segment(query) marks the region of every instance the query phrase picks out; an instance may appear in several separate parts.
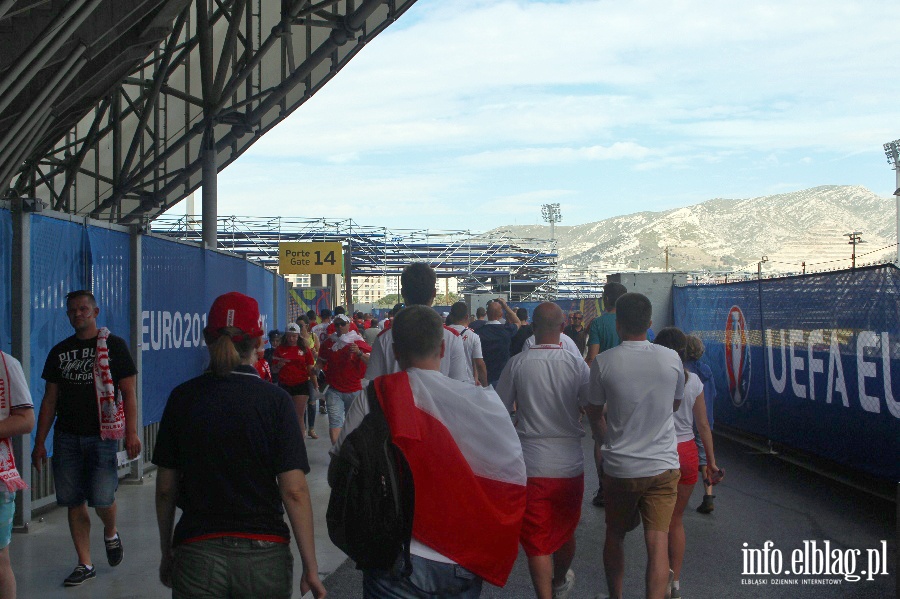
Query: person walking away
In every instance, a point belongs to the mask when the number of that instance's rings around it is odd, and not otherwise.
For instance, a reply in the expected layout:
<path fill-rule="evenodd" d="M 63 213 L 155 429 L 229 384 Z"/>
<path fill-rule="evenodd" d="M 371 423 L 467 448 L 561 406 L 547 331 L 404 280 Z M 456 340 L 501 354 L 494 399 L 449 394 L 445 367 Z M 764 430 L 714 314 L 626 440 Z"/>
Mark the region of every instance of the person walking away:
<path fill-rule="evenodd" d="M 596 356 L 590 368 L 590 400 L 585 412 L 595 431 L 603 419 L 604 405 L 607 413 L 607 434 L 603 445 L 604 473 L 603 484 L 606 502 L 606 534 L 603 559 L 610 596 L 614 599 L 622 599 L 623 593 L 625 535 L 642 521 L 647 555 L 646 594 L 647 599 L 661 599 L 666 596 L 671 582 L 668 555 L 669 529 L 676 501 L 680 467 L 675 434 L 674 416 L 684 396 L 685 377 L 681 359 L 675 351 L 648 342 L 645 335 L 651 324 L 652 307 L 648 298 L 638 293 L 626 293 L 616 302 L 616 327 L 621 344 Z"/>
<path fill-rule="evenodd" d="M 391 439 L 410 465 L 415 491 L 411 546 L 412 575 L 406 579 L 386 570 L 370 569 L 363 572 L 363 598 L 368 599 L 473 599 L 480 596 L 483 579 L 496 586 L 504 586 L 515 560 L 525 505 L 526 476 L 521 446 L 506 409 L 494 390 L 444 376 L 441 356 L 445 332 L 439 314 L 426 305 L 412 305 L 398 312 L 392 326 L 393 348 L 402 370 L 374 379 L 375 392 L 391 432 Z M 360 423 L 369 410 L 369 401 L 356 401 L 349 410 L 345 427 L 330 454 L 339 455 L 342 442 Z"/>
<path fill-rule="evenodd" d="M 461 301 L 452 305 L 448 318 L 448 326 L 457 332 L 463 341 L 466 357 L 466 365 L 471 368 L 469 373 L 477 385 L 488 386 L 487 373 L 482 351 L 480 337 L 473 331 L 467 327 L 470 316 L 467 304 Z"/>
<path fill-rule="evenodd" d="M 699 337 L 692 335 L 687 335 L 687 360 L 685 364 L 686 369 L 699 377 L 703 385 L 704 400 L 706 407 L 707 418 L 710 430 L 714 429 L 714 404 L 717 394 L 711 368 L 699 360 L 705 352 L 704 344 Z M 704 495 L 701 503 L 696 509 L 697 513 L 708 514 L 715 509 L 714 502 L 713 487 L 708 478 L 704 476 Z M 695 425 L 695 441 L 697 445 L 699 462 L 699 472 L 704 473 L 708 462 L 704 444 Z"/>
<path fill-rule="evenodd" d="M 483 354 L 485 358 L 488 379 L 491 385 L 496 384 L 510 356 L 510 347 L 512 338 L 519 330 L 520 322 L 515 312 L 511 309 L 503 298 L 498 298 L 487 305 L 487 322 L 476 330 L 481 340 Z M 506 322 L 500 321 L 505 312 Z"/>
<path fill-rule="evenodd" d="M 524 344 L 534 333 L 534 329 L 531 323 L 528 322 L 528 311 L 524 308 L 517 308 L 516 314 L 520 322 L 520 327 L 513 337 L 510 344 L 510 356 L 514 356 L 521 352 Z"/>
<path fill-rule="evenodd" d="M 293 587 L 293 560 L 290 549 L 291 534 L 284 520 L 285 511 L 302 561 L 301 595 L 311 590 L 316 599 L 327 596 L 319 577 L 314 541 L 312 508 L 306 476 L 310 466 L 292 399 L 284 389 L 260 381 L 253 367 L 255 350 L 262 342 L 258 305 L 255 299 L 233 291 L 217 298 L 209 311 L 209 323 L 203 332 L 210 356 L 209 371 L 176 387 L 169 397 L 160 424 L 152 462 L 157 465 L 156 504 L 161 554 L 159 573 L 161 583 L 173 589 L 173 597 L 291 598 Z M 175 526 L 176 504 L 182 515 Z"/>
<path fill-rule="evenodd" d="M 580 440 L 585 434 L 581 421 L 581 409 L 587 402 L 589 391 L 589 370 L 582 357 L 561 348 L 560 337 L 564 322 L 563 312 L 554 302 L 544 302 L 534 310 L 533 327 L 537 343 L 528 350 L 510 358 L 497 385 L 497 392 L 508 410 L 517 407 L 514 424 L 522 445 L 527 475 L 527 498 L 521 538 L 536 595 L 540 599 L 566 599 L 574 589 L 575 573 L 570 569 L 576 550 L 575 533 L 580 517 L 584 488 L 584 458 Z"/>
<path fill-rule="evenodd" d="M 589 329 L 587 363 L 589 367 L 597 355 L 619 345 L 620 341 L 616 328 L 616 301 L 628 291 L 622 283 L 610 282 L 604 285 L 603 291 L 604 313 L 592 320 Z M 594 457 L 599 483 L 597 492 L 592 500 L 592 504 L 597 507 L 604 507 L 603 480 L 603 457 L 600 449 L 606 432 L 605 422 L 601 421 L 595 432 Z"/>
<path fill-rule="evenodd" d="M 693 490 L 698 480 L 699 461 L 697 444 L 694 440 L 695 428 L 699 433 L 707 450 L 707 462 L 703 478 L 707 481 L 720 480 L 720 471 L 716 464 L 711 432 L 706 415 L 703 385 L 698 376 L 685 369 L 684 373 L 685 379 L 684 398 L 674 416 L 675 429 L 681 473 L 676 502 L 669 530 L 668 551 L 670 567 L 673 572 L 673 579 L 670 592 L 670 597 L 680 599 L 680 576 L 683 563 L 686 541 L 683 519 L 683 515 Z M 659 331 L 653 343 L 671 349 L 677 353 L 685 365 L 687 361 L 687 338 L 681 330 L 675 327 L 666 327 Z"/>

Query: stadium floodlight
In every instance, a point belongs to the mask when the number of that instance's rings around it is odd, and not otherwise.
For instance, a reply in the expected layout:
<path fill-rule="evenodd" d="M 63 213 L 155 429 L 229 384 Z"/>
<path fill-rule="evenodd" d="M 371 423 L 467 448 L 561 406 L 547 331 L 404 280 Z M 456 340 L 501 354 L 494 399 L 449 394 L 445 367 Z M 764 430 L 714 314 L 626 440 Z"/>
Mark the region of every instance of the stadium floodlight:
<path fill-rule="evenodd" d="M 896 172 L 896 184 L 897 190 L 894 194 L 896 198 L 896 220 L 897 246 L 896 260 L 898 265 L 900 265 L 900 195 L 897 194 L 900 192 L 900 138 L 883 145 L 888 162 Z"/>
<path fill-rule="evenodd" d="M 541 208 L 542 217 L 544 221 L 550 223 L 551 231 L 551 240 L 555 239 L 555 223 L 561 221 L 560 203 L 554 203 L 552 204 L 544 204 Z"/>

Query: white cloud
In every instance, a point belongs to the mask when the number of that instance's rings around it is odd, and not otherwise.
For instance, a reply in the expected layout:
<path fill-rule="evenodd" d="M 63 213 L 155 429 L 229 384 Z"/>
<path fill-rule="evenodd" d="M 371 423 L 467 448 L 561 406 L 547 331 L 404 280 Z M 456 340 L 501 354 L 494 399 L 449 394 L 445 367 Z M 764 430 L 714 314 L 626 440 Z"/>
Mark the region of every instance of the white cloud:
<path fill-rule="evenodd" d="M 259 141 L 239 163 L 251 163 L 259 178 L 244 167 L 241 171 L 259 186 L 276 185 L 277 194 L 321 198 L 348 215 L 362 206 L 395 213 L 397 197 L 421 219 L 452 220 L 455 215 L 469 215 L 489 199 L 523 197 L 550 189 L 569 189 L 573 204 L 590 205 L 595 187 L 637 211 L 643 201 L 660 202 L 657 182 L 647 180 L 647 173 L 664 178 L 673 202 L 692 194 L 748 196 L 765 192 L 777 180 L 806 180 L 813 168 L 867 185 L 869 174 L 838 173 L 834 162 L 858 164 L 880 150 L 881 142 L 896 138 L 900 112 L 896 99 L 894 47 L 900 4 L 865 0 L 853 2 L 798 0 L 742 3 L 613 1 L 418 0 L 408 13 L 369 44 L 347 67 L 299 110 Z M 249 197 L 253 190 L 230 193 L 225 188 L 243 185 L 234 177 L 225 177 L 219 195 Z M 799 166 L 808 171 L 801 177 L 784 171 Z"/>

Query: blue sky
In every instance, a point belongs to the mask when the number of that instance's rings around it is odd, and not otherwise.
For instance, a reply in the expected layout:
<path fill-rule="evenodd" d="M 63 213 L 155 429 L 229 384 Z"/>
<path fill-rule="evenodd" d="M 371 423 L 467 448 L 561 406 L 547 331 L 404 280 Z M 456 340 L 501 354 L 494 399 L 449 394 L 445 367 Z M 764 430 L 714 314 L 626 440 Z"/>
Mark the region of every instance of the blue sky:
<path fill-rule="evenodd" d="M 646 210 L 657 211 L 718 198 L 747 198 L 831 184 L 863 185 L 886 198 L 894 191 L 894 175 L 884 157 L 882 144 L 900 137 L 900 102 L 896 37 L 900 23 L 900 3 L 877 1 L 756 0 L 742 3 L 683 0 L 675 2 L 420 0 L 397 22 L 376 38 L 316 95 L 219 175 L 219 214 L 351 218 L 363 225 L 482 231 L 505 224 L 539 224 L 541 203 L 560 202 L 565 226 Z"/>

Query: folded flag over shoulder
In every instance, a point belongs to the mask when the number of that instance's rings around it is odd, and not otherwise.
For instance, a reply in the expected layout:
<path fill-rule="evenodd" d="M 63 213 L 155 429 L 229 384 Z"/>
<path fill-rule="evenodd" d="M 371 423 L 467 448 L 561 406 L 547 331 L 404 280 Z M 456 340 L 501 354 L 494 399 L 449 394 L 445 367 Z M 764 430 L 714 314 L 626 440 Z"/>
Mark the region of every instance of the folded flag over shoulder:
<path fill-rule="evenodd" d="M 493 392 L 443 376 L 438 371 L 410 370 L 376 378 L 377 395 L 391 430 L 392 441 L 403 453 L 411 468 L 415 487 L 414 538 L 498 587 L 505 584 L 516 558 L 526 496 L 526 473 L 520 443 L 503 404 Z"/>

